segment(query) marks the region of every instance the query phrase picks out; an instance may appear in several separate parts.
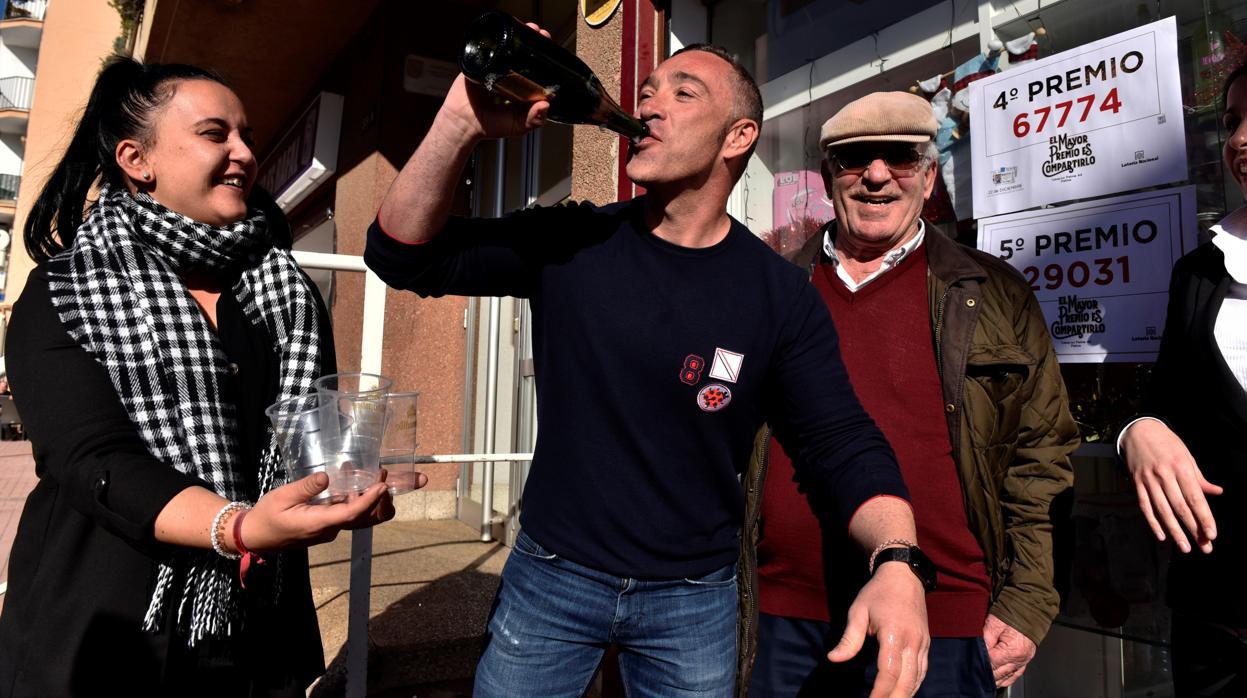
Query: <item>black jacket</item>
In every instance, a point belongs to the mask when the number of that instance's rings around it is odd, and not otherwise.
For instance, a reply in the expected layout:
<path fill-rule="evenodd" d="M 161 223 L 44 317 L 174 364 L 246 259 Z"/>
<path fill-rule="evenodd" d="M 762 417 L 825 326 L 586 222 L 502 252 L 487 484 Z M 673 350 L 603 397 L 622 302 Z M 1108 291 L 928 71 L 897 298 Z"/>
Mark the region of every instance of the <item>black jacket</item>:
<path fill-rule="evenodd" d="M 9 585 L 0 622 L 0 697 L 49 697 L 83 695 L 187 695 L 206 688 L 202 677 L 238 669 L 265 682 L 307 685 L 324 669 L 317 619 L 312 601 L 305 552 L 285 553 L 278 606 L 253 613 L 242 640 L 209 642 L 188 653 L 184 639 L 167 631 L 154 635 L 141 629 L 157 566 L 172 549 L 153 538 L 154 519 L 173 496 L 187 487 L 207 484 L 166 466 L 151 456 L 121 403 L 103 366 L 67 334 L 50 300 L 44 269 L 34 270 L 15 308 L 7 340 L 8 371 L 33 447 L 38 483 L 26 501 L 10 555 Z M 277 399 L 278 365 L 265 329 L 251 325 L 237 300 L 227 291 L 218 300 L 217 319 L 222 351 L 239 367 L 235 380 L 224 386 L 239 412 L 239 452 L 257 464 L 267 422 L 263 409 Z M 320 308 L 323 369 L 332 373 L 334 362 L 332 336 L 324 308 Z M 268 566 L 259 566 L 248 578 L 248 587 L 264 583 Z"/>
<path fill-rule="evenodd" d="M 1212 553 L 1173 554 L 1166 597 L 1171 608 L 1205 620 L 1247 627 L 1247 598 L 1242 593 L 1243 581 L 1240 574 L 1247 549 L 1247 394 L 1234 377 L 1220 352 L 1214 336 L 1215 320 L 1232 282 L 1226 270 L 1222 251 L 1213 244 L 1205 244 L 1180 259 L 1173 270 L 1164 335 L 1145 405 L 1147 411 L 1163 418 L 1183 441 L 1208 480 L 1225 488 L 1223 495 L 1207 497 L 1219 532 Z"/>

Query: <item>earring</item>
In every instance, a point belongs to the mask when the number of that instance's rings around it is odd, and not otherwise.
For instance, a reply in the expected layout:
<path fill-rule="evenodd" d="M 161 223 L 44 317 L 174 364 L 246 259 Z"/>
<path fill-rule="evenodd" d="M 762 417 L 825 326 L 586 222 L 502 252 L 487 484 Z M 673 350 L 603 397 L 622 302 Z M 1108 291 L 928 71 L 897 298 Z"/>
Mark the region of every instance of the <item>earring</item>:
<path fill-rule="evenodd" d="M 151 173 L 146 171 L 145 170 L 142 174 L 142 176 L 143 180 L 148 181 L 151 179 Z"/>

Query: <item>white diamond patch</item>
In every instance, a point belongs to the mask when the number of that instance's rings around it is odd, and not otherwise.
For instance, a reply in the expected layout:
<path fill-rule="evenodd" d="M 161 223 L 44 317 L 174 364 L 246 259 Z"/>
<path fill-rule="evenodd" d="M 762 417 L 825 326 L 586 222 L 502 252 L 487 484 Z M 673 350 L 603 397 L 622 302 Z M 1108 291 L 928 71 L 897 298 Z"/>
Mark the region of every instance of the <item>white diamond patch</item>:
<path fill-rule="evenodd" d="M 716 348 L 711 370 L 709 376 L 713 378 L 733 383 L 737 382 L 745 355 L 720 348 Z"/>

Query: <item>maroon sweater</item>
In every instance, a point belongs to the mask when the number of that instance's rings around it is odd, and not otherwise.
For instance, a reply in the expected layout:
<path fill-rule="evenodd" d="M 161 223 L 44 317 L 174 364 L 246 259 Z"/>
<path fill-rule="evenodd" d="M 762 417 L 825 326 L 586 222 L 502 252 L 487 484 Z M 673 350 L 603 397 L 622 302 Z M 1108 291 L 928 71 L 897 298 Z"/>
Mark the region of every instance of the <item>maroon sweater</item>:
<path fill-rule="evenodd" d="M 932 637 L 973 637 L 981 635 L 991 592 L 981 548 L 969 529 L 945 418 L 940 380 L 935 360 L 926 278 L 926 247 L 922 245 L 898 265 L 853 294 L 843 285 L 831 263 L 823 262 L 815 269 L 813 281 L 831 311 L 840 336 L 840 348 L 852 382 L 861 402 L 892 444 L 911 494 L 920 545 L 938 569 L 938 589 L 926 597 Z M 824 586 L 820 527 L 793 481 L 792 462 L 773 439 L 762 507 L 763 537 L 758 547 L 760 611 L 775 615 L 829 621 L 827 598 Z"/>

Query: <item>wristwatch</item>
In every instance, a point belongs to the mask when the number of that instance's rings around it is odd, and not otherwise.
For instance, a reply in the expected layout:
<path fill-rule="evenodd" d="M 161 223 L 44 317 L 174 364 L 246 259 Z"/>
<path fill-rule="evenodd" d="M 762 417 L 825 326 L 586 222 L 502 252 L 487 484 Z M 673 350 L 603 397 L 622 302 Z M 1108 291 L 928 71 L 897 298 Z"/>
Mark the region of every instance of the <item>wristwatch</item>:
<path fill-rule="evenodd" d="M 906 563 L 919 579 L 925 591 L 929 593 L 936 589 L 936 568 L 929 558 L 916 546 L 908 546 L 904 547 L 890 547 L 879 551 L 875 558 L 872 574 L 877 571 L 882 564 L 894 561 Z"/>

